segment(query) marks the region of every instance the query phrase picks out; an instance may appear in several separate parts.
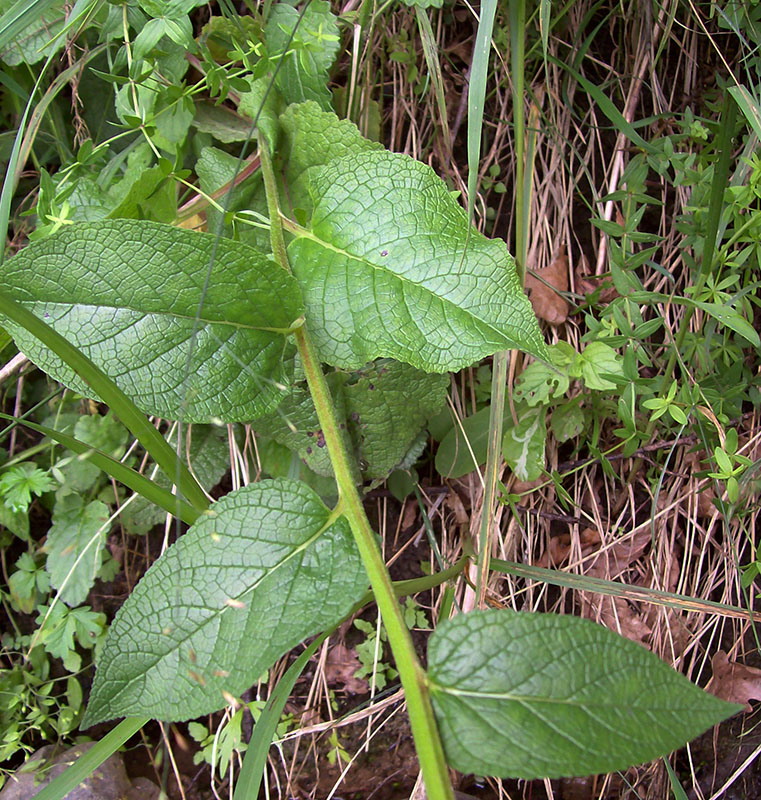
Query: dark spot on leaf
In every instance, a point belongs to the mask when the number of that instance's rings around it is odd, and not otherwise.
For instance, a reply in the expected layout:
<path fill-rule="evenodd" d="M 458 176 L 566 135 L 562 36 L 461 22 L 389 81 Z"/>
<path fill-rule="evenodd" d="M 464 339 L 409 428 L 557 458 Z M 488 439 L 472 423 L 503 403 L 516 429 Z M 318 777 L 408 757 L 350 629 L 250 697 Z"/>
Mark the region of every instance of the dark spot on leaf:
<path fill-rule="evenodd" d="M 352 421 L 357 422 L 359 422 L 359 414 L 356 412 L 352 412 L 351 417 Z"/>
<path fill-rule="evenodd" d="M 375 388 L 374 384 L 370 383 L 368 387 L 369 390 L 374 390 Z"/>
<path fill-rule="evenodd" d="M 382 257 L 386 257 L 388 255 L 388 251 L 386 250 L 382 250 L 380 253 L 380 254 Z"/>
<path fill-rule="evenodd" d="M 346 426 L 344 423 L 340 423 L 339 426 L 340 429 L 343 430 L 347 427 Z"/>
<path fill-rule="evenodd" d="M 311 455 L 312 453 L 312 449 L 311 447 L 307 447 L 306 450 L 307 455 Z"/>
<path fill-rule="evenodd" d="M 46 318 L 46 319 L 50 317 L 50 314 L 48 312 L 44 312 L 44 318 Z"/>
<path fill-rule="evenodd" d="M 317 434 L 317 443 L 316 441 L 317 446 L 321 448 L 325 446 L 325 438 L 323 433 L 320 429 Z"/>
<path fill-rule="evenodd" d="M 314 432 L 310 431 L 309 431 L 306 433 L 307 437 L 312 437 L 314 436 Z"/>

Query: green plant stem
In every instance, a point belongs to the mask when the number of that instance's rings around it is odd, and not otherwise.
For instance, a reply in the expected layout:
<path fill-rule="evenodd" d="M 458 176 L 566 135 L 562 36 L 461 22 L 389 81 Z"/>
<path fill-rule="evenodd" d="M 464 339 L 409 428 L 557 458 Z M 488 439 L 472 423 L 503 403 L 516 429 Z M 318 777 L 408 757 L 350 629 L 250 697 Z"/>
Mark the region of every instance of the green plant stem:
<path fill-rule="evenodd" d="M 429 800 L 454 800 L 445 757 L 429 694 L 427 676 L 418 658 L 375 535 L 365 513 L 355 482 L 356 469 L 344 444 L 332 397 L 315 348 L 304 325 L 294 333 L 302 365 L 335 474 L 342 510 L 350 526 L 384 624 L 404 690 L 412 732 Z M 276 262 L 290 273 L 290 268 L 284 243 L 275 176 L 266 143 L 260 142 L 261 163 L 270 219 L 271 241 Z"/>
<path fill-rule="evenodd" d="M 505 397 L 509 351 L 500 351 L 493 356 L 489 434 L 479 539 L 476 593 L 478 607 L 484 608 L 489 569 L 494 512 L 496 501 L 497 479 L 502 460 L 502 444 Z M 524 88 L 525 25 L 525 0 L 509 0 L 510 18 L 511 58 L 513 94 L 513 111 L 516 149 L 515 190 L 516 200 L 516 267 L 519 280 L 524 284 L 527 235 L 527 193 L 524 188 L 525 126 L 523 102 Z"/>
<path fill-rule="evenodd" d="M 509 351 L 500 351 L 494 355 L 490 403 L 489 436 L 487 446 L 487 458 L 479 536 L 476 587 L 476 595 L 478 607 L 485 608 L 485 598 L 488 581 L 494 511 L 496 502 L 498 472 L 502 461 L 502 444 L 505 397 Z"/>
<path fill-rule="evenodd" d="M 22 327 L 48 347 L 83 379 L 111 409 L 142 445 L 168 477 L 176 481 L 179 493 L 199 512 L 208 509 L 209 502 L 200 486 L 185 465 L 178 461 L 175 451 L 146 417 L 110 378 L 106 375 L 88 358 L 56 331 L 24 307 L 0 291 L 0 313 Z"/>

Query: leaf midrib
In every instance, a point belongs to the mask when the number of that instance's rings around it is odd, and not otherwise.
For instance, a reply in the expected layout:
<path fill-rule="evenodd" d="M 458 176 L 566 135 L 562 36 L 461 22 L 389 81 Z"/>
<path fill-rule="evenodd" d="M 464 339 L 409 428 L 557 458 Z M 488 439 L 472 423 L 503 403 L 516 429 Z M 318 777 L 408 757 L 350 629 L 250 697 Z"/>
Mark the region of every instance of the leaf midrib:
<path fill-rule="evenodd" d="M 237 595 L 231 595 L 229 599 L 239 600 L 254 591 L 265 580 L 312 544 L 323 535 L 330 527 L 336 523 L 336 517 L 329 513 L 328 518 L 318 531 L 289 553 L 281 560 L 264 572 L 252 585 L 247 587 Z M 175 645 L 158 656 L 144 669 L 137 675 L 126 683 L 118 694 L 121 695 L 158 663 L 180 648 L 187 640 L 196 635 L 209 624 L 232 607 L 224 604 L 220 609 L 211 610 L 209 616 L 181 639 L 177 641 Z"/>
<path fill-rule="evenodd" d="M 300 238 L 309 240 L 350 260 L 356 261 L 373 269 L 395 277 L 402 283 L 420 289 L 441 302 L 446 304 L 460 313 L 466 314 L 491 330 L 503 341 L 511 342 L 516 341 L 511 337 L 507 336 L 492 323 L 475 314 L 472 310 L 464 308 L 448 298 L 437 294 L 422 283 L 411 280 L 408 276 L 400 274 L 381 265 L 376 264 L 364 257 L 357 256 L 322 239 L 309 229 L 301 228 L 297 236 L 296 241 Z"/>
<path fill-rule="evenodd" d="M 612 708 L 621 709 L 621 702 L 608 703 L 556 698 L 534 695 L 517 695 L 506 692 L 490 692 L 462 689 L 442 685 L 433 680 L 430 680 L 431 687 L 442 694 L 457 697 L 506 701 L 529 707 L 534 703 L 551 705 L 570 706 L 582 709 Z M 682 710 L 693 709 L 692 705 Z M 642 711 L 647 711 L 647 708 L 641 708 Z M 638 706 L 634 706 L 635 711 Z M 677 711 L 679 709 L 669 709 Z"/>

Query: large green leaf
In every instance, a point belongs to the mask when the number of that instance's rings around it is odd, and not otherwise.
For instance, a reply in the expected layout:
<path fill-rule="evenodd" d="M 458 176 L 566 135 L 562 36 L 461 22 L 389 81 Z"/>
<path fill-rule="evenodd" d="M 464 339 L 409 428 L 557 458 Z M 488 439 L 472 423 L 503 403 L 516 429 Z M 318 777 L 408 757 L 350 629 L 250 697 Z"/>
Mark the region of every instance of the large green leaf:
<path fill-rule="evenodd" d="M 315 101 L 290 105 L 280 117 L 280 123 L 285 136 L 286 166 L 285 178 L 288 186 L 286 197 L 292 208 L 311 212 L 312 204 L 308 189 L 309 174 L 316 168 L 324 166 L 333 160 L 352 154 L 375 150 L 383 150 L 382 145 L 364 138 L 357 127 L 348 120 L 339 119 L 334 113 L 323 111 Z"/>
<path fill-rule="evenodd" d="M 290 480 L 274 480 L 250 485 L 225 496 L 151 567 L 115 617 L 98 663 L 93 690 L 83 727 L 118 716 L 146 715 L 163 720 L 182 720 L 215 711 L 227 704 L 223 692 L 239 697 L 279 657 L 307 637 L 336 624 L 361 597 L 368 584 L 346 520 L 335 516 L 308 487 Z"/>
<path fill-rule="evenodd" d="M 530 304 L 517 279 L 514 263 L 501 240 L 489 240 L 468 226 L 466 215 L 431 168 L 406 156 L 383 151 L 357 153 L 333 161 L 309 179 L 315 205 L 310 230 L 297 237 L 289 247 L 290 263 L 303 289 L 310 329 L 321 358 L 336 367 L 357 368 L 378 357 L 391 357 L 427 371 L 440 372 L 459 369 L 501 349 L 518 348 L 544 359 L 548 354 Z"/>
<path fill-rule="evenodd" d="M 587 620 L 567 616 L 500 610 L 463 614 L 441 624 L 430 639 L 428 659 L 433 704 L 450 764 L 461 772 L 528 779 L 596 774 L 617 770 L 667 754 L 742 708 L 718 699 L 702 691 L 641 646 Z"/>
<path fill-rule="evenodd" d="M 296 281 L 253 249 L 241 243 L 146 221 L 118 220 L 72 226 L 31 245 L 5 264 L 0 287 L 71 341 L 121 387 L 145 413 L 203 423 L 215 418 L 225 421 L 247 421 L 273 408 L 284 396 L 283 384 L 288 382 L 283 356 L 288 328 L 303 312 Z M 87 396 L 96 395 L 62 361 L 23 329 L 8 322 L 7 326 L 21 350 L 50 375 Z M 212 258 L 213 268 L 207 287 L 204 281 Z M 188 368 L 189 348 L 193 354 Z M 201 309 L 196 331 L 196 314 Z"/>

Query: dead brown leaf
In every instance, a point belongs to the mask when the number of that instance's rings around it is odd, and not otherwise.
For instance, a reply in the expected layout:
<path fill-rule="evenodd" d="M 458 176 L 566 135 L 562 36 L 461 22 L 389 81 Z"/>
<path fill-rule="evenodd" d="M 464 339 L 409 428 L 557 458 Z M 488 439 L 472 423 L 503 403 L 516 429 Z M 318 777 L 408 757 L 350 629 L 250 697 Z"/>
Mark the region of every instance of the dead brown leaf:
<path fill-rule="evenodd" d="M 585 567 L 584 572 L 590 576 L 608 579 L 616 579 L 642 555 L 651 541 L 651 535 L 649 530 L 643 530 L 625 538 L 604 549 Z"/>
<path fill-rule="evenodd" d="M 609 629 L 617 632 L 629 639 L 645 646 L 649 641 L 653 630 L 647 621 L 647 615 L 639 611 L 624 598 L 583 592 L 581 615 L 599 622 Z"/>
<path fill-rule="evenodd" d="M 333 646 L 328 652 L 325 664 L 325 674 L 328 685 L 343 688 L 348 694 L 363 694 L 369 692 L 369 685 L 366 679 L 355 678 L 355 674 L 362 666 L 354 650 L 340 643 Z"/>
<path fill-rule="evenodd" d="M 727 701 L 744 705 L 747 712 L 752 710 L 749 700 L 761 700 L 761 669 L 730 661 L 727 654 L 723 651 L 719 650 L 712 658 L 713 675 L 706 688 L 711 693 L 718 697 Z"/>
<path fill-rule="evenodd" d="M 533 309 L 537 316 L 553 325 L 561 325 L 566 319 L 569 312 L 569 304 L 559 292 L 567 292 L 569 287 L 568 260 L 564 244 L 548 267 L 526 274 L 525 283 Z"/>
<path fill-rule="evenodd" d="M 572 548 L 572 538 L 570 532 L 551 537 L 548 547 L 541 555 L 537 562 L 537 566 L 548 568 L 552 566 L 560 566 L 568 557 Z M 601 541 L 599 533 L 595 528 L 587 528 L 582 530 L 579 536 L 582 558 L 595 550 Z"/>

